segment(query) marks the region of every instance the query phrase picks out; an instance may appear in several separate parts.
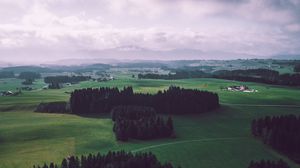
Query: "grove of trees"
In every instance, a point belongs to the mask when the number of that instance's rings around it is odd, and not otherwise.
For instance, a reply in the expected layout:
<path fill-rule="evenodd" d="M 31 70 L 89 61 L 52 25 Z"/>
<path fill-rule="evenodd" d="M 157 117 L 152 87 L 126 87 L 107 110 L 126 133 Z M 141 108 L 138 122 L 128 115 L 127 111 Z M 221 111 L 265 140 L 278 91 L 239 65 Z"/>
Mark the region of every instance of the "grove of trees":
<path fill-rule="evenodd" d="M 122 151 L 112 152 L 110 151 L 106 154 L 90 154 L 86 156 L 82 155 L 81 157 L 74 156 L 70 156 L 67 158 L 63 159 L 61 164 L 60 165 L 53 163 L 47 164 L 42 165 L 44 166 L 34 165 L 33 168 L 173 168 L 174 166 L 169 162 L 165 163 L 161 163 L 156 157 L 155 155 L 150 152 L 148 153 L 134 153 Z"/>
<path fill-rule="evenodd" d="M 179 87 L 171 86 L 166 90 L 159 91 L 155 94 L 134 93 L 132 87 L 124 87 L 123 91 L 116 88 L 109 88 L 105 87 L 99 88 L 92 88 L 76 90 L 71 93 L 70 102 L 70 106 L 73 113 L 77 114 L 100 113 L 109 113 L 112 109 L 114 107 L 121 105 L 132 105 L 153 107 L 157 113 L 174 114 L 201 113 L 210 111 L 215 109 L 219 107 L 219 98 L 217 94 L 211 92 L 205 91 L 201 91 L 194 89 L 184 89 Z"/>
<path fill-rule="evenodd" d="M 116 136 L 116 140 L 127 141 L 130 139 L 135 139 L 146 140 L 160 138 L 164 138 L 174 136 L 173 120 L 169 116 L 166 122 L 162 117 L 156 116 L 156 113 L 154 109 L 150 107 L 140 106 L 119 106 L 114 108 L 113 108 L 111 113 L 114 124 L 113 130 Z"/>
<path fill-rule="evenodd" d="M 276 150 L 280 152 L 285 154 L 292 159 L 297 162 L 300 163 L 300 119 L 299 115 L 298 117 L 294 115 L 287 115 L 283 116 L 272 116 L 274 117 L 266 116 L 265 118 L 261 118 L 253 120 L 251 126 L 253 135 L 263 140 L 263 142 L 271 146 Z"/>
<path fill-rule="evenodd" d="M 255 162 L 256 161 L 251 161 L 248 167 L 249 168 L 289 168 L 289 165 L 287 163 L 280 159 L 281 160 L 275 161 L 266 160 L 257 161 Z"/>

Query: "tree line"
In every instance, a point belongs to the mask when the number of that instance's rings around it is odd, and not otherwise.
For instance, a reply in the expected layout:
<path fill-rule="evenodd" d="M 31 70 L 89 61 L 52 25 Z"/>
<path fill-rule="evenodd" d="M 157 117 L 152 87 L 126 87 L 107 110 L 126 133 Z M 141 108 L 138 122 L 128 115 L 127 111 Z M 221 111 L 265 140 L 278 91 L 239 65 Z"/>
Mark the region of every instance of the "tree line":
<path fill-rule="evenodd" d="M 41 103 L 36 107 L 35 112 L 39 112 L 52 113 L 69 113 L 70 111 L 69 104 L 66 102 L 60 101 L 62 102 L 53 102 L 45 103 Z"/>
<path fill-rule="evenodd" d="M 160 138 L 164 138 L 174 136 L 173 120 L 169 116 L 166 122 L 162 117 L 156 116 L 156 112 L 155 112 L 154 108 L 142 106 L 119 106 L 112 109 L 111 115 L 114 122 L 113 131 L 116 135 L 116 139 L 122 141 L 127 141 L 130 139 L 135 139 L 146 140 Z"/>
<path fill-rule="evenodd" d="M 86 81 L 91 79 L 91 77 L 89 76 L 48 76 L 44 78 L 44 82 L 48 84 L 49 84 L 49 89 L 60 89 L 62 86 L 62 84 L 67 83 L 78 83 L 82 81 Z"/>
<path fill-rule="evenodd" d="M 21 72 L 18 77 L 18 78 L 23 79 L 25 80 L 21 83 L 24 85 L 32 85 L 35 80 L 36 79 L 37 79 L 41 78 L 41 74 L 36 72 L 24 71 L 26 72 Z"/>
<path fill-rule="evenodd" d="M 265 69 L 250 69 L 246 70 L 237 70 L 229 71 L 225 70 L 219 71 L 214 72 L 213 77 L 215 78 L 219 78 L 224 79 L 241 81 L 250 82 L 264 83 L 269 84 L 280 85 L 295 86 L 299 86 L 300 84 L 300 74 L 281 74 L 277 71 Z"/>
<path fill-rule="evenodd" d="M 263 142 L 271 146 L 276 150 L 281 152 L 285 154 L 295 161 L 299 163 L 300 163 L 300 119 L 299 115 L 298 117 L 294 115 L 286 115 L 284 116 L 272 116 L 274 117 L 266 116 L 265 118 L 261 118 L 253 120 L 251 126 L 252 134 L 257 137 L 263 140 Z"/>
<path fill-rule="evenodd" d="M 272 70 L 266 69 L 248 69 L 246 70 L 231 70 L 233 71 L 226 70 L 222 70 L 214 72 L 213 75 L 217 78 L 221 78 L 235 80 L 239 80 L 244 81 L 242 80 L 248 81 L 250 82 L 255 81 L 263 83 L 274 83 L 278 79 L 279 73 L 280 72 Z"/>
<path fill-rule="evenodd" d="M 90 154 L 86 156 L 82 155 L 81 157 L 74 156 L 70 156 L 67 158 L 65 158 L 61 161 L 63 162 L 59 165 L 54 163 L 46 164 L 46 162 L 43 166 L 35 165 L 32 167 L 34 168 L 172 168 L 174 167 L 170 162 L 162 163 L 157 159 L 155 155 L 150 152 L 148 153 L 130 153 L 132 152 L 119 151 L 115 152 L 110 151 L 106 154 Z"/>
<path fill-rule="evenodd" d="M 44 78 L 44 82 L 49 84 L 54 83 L 77 83 L 83 81 L 85 81 L 91 79 L 91 77 L 89 76 L 48 76 Z"/>
<path fill-rule="evenodd" d="M 3 78 L 14 78 L 15 76 L 14 72 L 12 71 L 0 71 L 0 79 Z"/>
<path fill-rule="evenodd" d="M 274 70 L 264 69 L 248 69 L 246 70 L 222 70 L 216 71 L 212 73 L 206 73 L 202 71 L 196 70 L 184 70 L 178 71 L 177 70 L 175 74 L 168 73 L 170 74 L 155 74 L 151 73 L 143 74 L 138 74 L 138 78 L 143 79 L 162 79 L 171 80 L 175 79 L 198 78 L 216 78 L 223 79 L 240 81 L 249 82 L 253 82 L 271 84 L 277 85 L 298 86 L 300 85 L 300 74 L 279 74 L 279 72 Z"/>
<path fill-rule="evenodd" d="M 194 70 L 189 71 L 187 70 L 177 70 L 176 72 L 172 74 L 173 73 L 165 74 L 158 74 L 154 73 L 138 74 L 138 78 L 141 79 L 156 79 L 173 80 L 178 79 L 195 78 L 201 78 L 210 77 L 210 74 L 203 72 L 204 71 Z"/>
<path fill-rule="evenodd" d="M 275 161 L 266 160 L 257 161 L 255 162 L 256 161 L 251 161 L 248 167 L 249 168 L 289 168 L 289 165 L 287 163 L 280 159 L 281 160 Z"/>
<path fill-rule="evenodd" d="M 157 113 L 174 114 L 199 113 L 207 112 L 215 109 L 219 107 L 219 98 L 217 94 L 211 92 L 205 91 L 201 91 L 194 89 L 186 89 L 174 86 L 170 86 L 167 90 L 162 91 L 158 91 L 156 94 L 134 93 L 132 87 L 126 87 L 122 90 L 115 88 L 102 87 L 100 88 L 91 88 L 76 90 L 71 93 L 70 101 L 70 105 L 72 113 L 78 114 L 97 113 L 109 113 L 112 109 L 114 107 L 121 105 L 131 105 L 146 106 L 153 107 Z"/>
<path fill-rule="evenodd" d="M 18 78 L 28 80 L 30 80 L 35 81 L 33 80 L 37 79 L 41 78 L 41 74 L 36 72 L 33 72 L 27 71 L 25 72 L 21 72 L 18 77 Z"/>

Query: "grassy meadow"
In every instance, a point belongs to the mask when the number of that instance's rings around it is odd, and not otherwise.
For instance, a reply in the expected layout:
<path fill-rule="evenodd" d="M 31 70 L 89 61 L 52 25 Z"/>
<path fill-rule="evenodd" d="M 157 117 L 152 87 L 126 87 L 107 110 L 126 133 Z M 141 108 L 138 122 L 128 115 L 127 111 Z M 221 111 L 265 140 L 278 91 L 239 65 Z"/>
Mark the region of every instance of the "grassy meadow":
<path fill-rule="evenodd" d="M 300 88 L 295 88 L 252 83 L 248 83 L 214 79 L 157 80 L 140 80 L 121 74 L 114 81 L 100 82 L 88 81 L 58 90 L 42 90 L 43 80 L 36 81 L 33 87 L 38 89 L 31 91 L 23 91 L 21 95 L 8 97 L 0 97 L 0 167 L 10 168 L 25 167 L 30 167 L 34 164 L 42 164 L 52 161 L 60 163 L 63 158 L 69 155 L 78 155 L 99 152 L 106 152 L 110 150 L 123 150 L 136 152 L 143 151 L 150 151 L 156 154 L 161 161 L 170 161 L 183 168 L 222 168 L 226 167 L 237 168 L 246 168 L 251 160 L 272 159 L 277 159 L 281 158 L 288 162 L 292 168 L 296 168 L 300 166 L 278 153 L 251 136 L 250 129 L 250 123 L 252 119 L 269 115 L 292 114 L 300 115 L 300 108 L 282 107 L 238 106 L 234 104 L 261 105 L 300 105 Z M 221 108 L 211 113 L 195 115 L 174 116 L 174 123 L 177 139 L 164 139 L 149 141 L 130 141 L 126 143 L 117 142 L 112 131 L 112 122 L 109 116 L 99 116 L 87 117 L 65 114 L 46 114 L 33 112 L 36 105 L 41 102 L 68 100 L 70 92 L 74 89 L 92 87 L 116 87 L 133 86 L 135 92 L 146 92 L 153 93 L 166 88 L 173 85 L 189 88 L 212 91 L 218 93 L 222 104 Z M 244 84 L 259 91 L 255 93 L 232 92 L 221 90 L 220 87 Z M 20 79 L 10 79 L 0 83 L 0 90 L 14 90 L 22 85 Z"/>

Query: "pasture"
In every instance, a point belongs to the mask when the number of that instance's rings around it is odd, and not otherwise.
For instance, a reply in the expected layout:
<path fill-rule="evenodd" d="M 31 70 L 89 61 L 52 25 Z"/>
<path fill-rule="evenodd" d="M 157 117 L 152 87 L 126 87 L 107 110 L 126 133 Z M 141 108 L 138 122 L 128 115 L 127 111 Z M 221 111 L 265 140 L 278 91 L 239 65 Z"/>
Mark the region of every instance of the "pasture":
<path fill-rule="evenodd" d="M 295 114 L 300 115 L 300 108 L 284 107 L 265 107 L 256 105 L 295 105 L 300 106 L 300 88 L 295 88 L 252 83 L 238 82 L 214 79 L 157 80 L 141 80 L 120 74 L 116 80 L 105 82 L 99 82 L 87 81 L 57 90 L 42 90 L 43 82 L 39 79 L 33 86 L 37 90 L 29 91 L 23 91 L 21 95 L 8 97 L 0 97 L 0 134 L 0 167 L 12 168 L 17 167 L 30 167 L 34 164 L 41 164 L 52 161 L 59 162 L 68 155 L 78 155 L 99 152 L 106 152 L 110 150 L 123 150 L 136 152 L 143 151 L 150 151 L 156 154 L 161 161 L 170 161 L 183 168 L 209 167 L 220 168 L 229 167 L 236 168 L 247 167 L 251 160 L 272 159 L 282 158 L 289 163 L 292 168 L 300 167 L 250 135 L 250 124 L 252 119 L 262 117 L 266 115 Z M 211 113 L 195 115 L 174 116 L 174 124 L 177 138 L 148 141 L 131 141 L 124 143 L 117 142 L 112 131 L 112 123 L 109 116 L 97 116 L 87 117 L 65 114 L 46 114 L 33 112 L 35 106 L 41 102 L 68 100 L 70 92 L 74 89 L 92 87 L 117 87 L 132 86 L 135 92 L 145 92 L 154 93 L 171 85 L 211 91 L 218 93 L 222 104 L 221 108 Z M 221 90 L 220 86 L 243 85 L 243 84 L 259 91 L 255 93 L 233 92 Z M 5 85 L 0 83 L 0 90 L 13 90 L 21 85 L 21 79 L 8 79 Z M 252 106 L 241 106 L 236 104 L 254 105 Z"/>

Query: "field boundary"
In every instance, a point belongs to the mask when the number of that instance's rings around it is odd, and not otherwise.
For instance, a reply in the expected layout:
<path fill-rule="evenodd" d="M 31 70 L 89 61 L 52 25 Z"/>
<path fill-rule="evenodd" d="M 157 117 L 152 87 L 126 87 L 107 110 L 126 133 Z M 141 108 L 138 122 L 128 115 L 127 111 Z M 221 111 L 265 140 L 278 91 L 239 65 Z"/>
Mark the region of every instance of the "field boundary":
<path fill-rule="evenodd" d="M 280 107 L 295 108 L 300 108 L 300 105 L 291 105 L 275 104 L 271 105 L 273 104 L 240 104 L 224 103 L 219 103 L 222 105 L 237 106 L 256 107 Z"/>
<path fill-rule="evenodd" d="M 156 148 L 164 146 L 166 146 L 180 144 L 184 143 L 199 142 L 204 142 L 219 141 L 234 140 L 243 139 L 247 139 L 250 137 L 224 137 L 222 138 L 206 138 L 198 139 L 188 140 L 184 140 L 172 142 L 159 144 L 155 145 L 151 145 L 144 147 L 139 148 L 131 151 L 131 152 L 136 153 L 134 152 L 139 152 L 144 150 Z"/>

